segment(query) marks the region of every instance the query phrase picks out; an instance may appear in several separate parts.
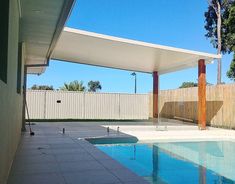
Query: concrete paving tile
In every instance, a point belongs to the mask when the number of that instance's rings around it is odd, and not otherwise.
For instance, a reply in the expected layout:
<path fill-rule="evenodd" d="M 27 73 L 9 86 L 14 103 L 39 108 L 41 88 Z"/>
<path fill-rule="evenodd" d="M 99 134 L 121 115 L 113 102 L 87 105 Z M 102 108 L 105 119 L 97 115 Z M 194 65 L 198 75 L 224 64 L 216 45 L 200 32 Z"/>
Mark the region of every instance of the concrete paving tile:
<path fill-rule="evenodd" d="M 38 139 L 33 140 L 29 139 L 27 140 L 26 141 L 25 139 L 24 144 L 30 145 L 35 144 L 47 144 L 48 143 L 47 139 L 39 140 L 41 139 L 36 140 Z"/>
<path fill-rule="evenodd" d="M 96 147 L 87 141 L 81 141 L 77 143 L 80 145 L 85 149 L 95 148 Z"/>
<path fill-rule="evenodd" d="M 85 152 L 83 153 L 78 154 L 80 155 L 76 154 L 64 154 L 56 155 L 56 160 L 59 162 L 64 162 L 79 161 L 89 161 L 96 160 L 93 157 Z"/>
<path fill-rule="evenodd" d="M 65 162 L 59 163 L 59 168 L 61 172 L 74 172 L 79 171 L 96 170 L 105 170 L 105 168 L 98 162 L 93 160 L 91 161 L 83 161 L 69 162 Z"/>
<path fill-rule="evenodd" d="M 96 150 L 94 151 L 89 152 L 94 158 L 98 160 L 103 160 L 110 159 L 112 158 L 101 151 L 100 150 Z"/>
<path fill-rule="evenodd" d="M 78 144 L 74 143 L 69 143 L 65 144 L 61 143 L 53 143 L 55 144 L 50 144 L 50 147 L 53 149 L 61 148 L 59 149 L 66 148 L 77 148 L 80 146 Z"/>
<path fill-rule="evenodd" d="M 105 168 L 109 170 L 109 169 L 113 170 L 116 169 L 120 169 L 124 167 L 124 166 L 119 163 L 116 161 L 112 159 L 104 159 L 101 161 L 100 162 Z"/>
<path fill-rule="evenodd" d="M 85 152 L 87 151 L 82 148 L 73 147 L 71 148 L 64 148 L 52 149 L 53 154 L 57 155 L 64 154 L 76 154 L 87 153 Z"/>
<path fill-rule="evenodd" d="M 65 139 L 67 140 L 60 139 L 62 140 L 48 140 L 47 143 L 52 144 L 63 144 L 74 143 L 71 139 L 69 140 Z"/>
<path fill-rule="evenodd" d="M 23 173 L 29 174 L 32 173 L 52 173 L 59 172 L 59 168 L 57 163 L 40 163 L 26 164 L 22 164 L 24 165 L 15 163 L 12 166 L 12 173 L 16 174 Z"/>
<path fill-rule="evenodd" d="M 50 184 L 68 184 L 79 183 L 84 184 L 89 183 L 102 184 L 113 183 L 118 184 L 123 183 L 130 184 L 134 183 L 139 184 L 145 180 L 131 172 L 117 162 L 113 160 L 107 155 L 85 140 L 77 139 L 82 137 L 107 136 L 106 128 L 100 127 L 100 125 L 92 124 L 88 124 L 87 122 L 77 123 L 69 122 L 63 123 L 59 123 L 37 123 L 32 127 L 36 135 L 32 137 L 27 134 L 23 135 L 11 171 L 8 183 L 11 184 Z M 64 126 L 66 130 L 66 135 L 62 135 L 61 131 Z M 110 135 L 113 133 L 116 137 L 116 132 L 111 130 Z"/>
<path fill-rule="evenodd" d="M 123 182 L 129 182 L 133 181 L 131 182 L 137 181 L 135 182 L 140 181 L 146 181 L 143 178 L 137 175 L 128 169 L 126 168 L 118 168 L 120 169 L 115 169 L 111 170 L 110 168 L 110 172 L 113 174 Z"/>
<path fill-rule="evenodd" d="M 47 137 L 43 135 L 39 135 L 35 133 L 35 135 L 33 136 L 26 136 L 22 137 L 21 142 L 34 141 L 46 141 L 47 139 Z"/>
<path fill-rule="evenodd" d="M 20 157 L 21 156 L 28 156 L 43 155 L 49 155 L 53 154 L 52 150 L 47 148 L 45 149 L 42 147 L 37 147 L 39 148 L 27 149 L 23 149 L 17 150 L 16 155 Z"/>
<path fill-rule="evenodd" d="M 65 181 L 69 184 L 111 184 L 120 183 L 120 181 L 113 175 L 107 171 L 99 171 L 94 170 L 94 171 L 79 172 L 71 173 L 64 173 L 63 175 L 65 179 Z"/>
<path fill-rule="evenodd" d="M 64 179 L 61 174 L 55 173 L 45 173 L 41 174 L 16 174 L 9 177 L 8 182 L 7 184 L 66 184 L 65 180 Z"/>
<path fill-rule="evenodd" d="M 48 144 L 22 144 L 24 145 L 20 145 L 18 149 L 21 150 L 25 150 L 26 149 L 27 150 L 32 149 L 36 149 L 40 148 L 49 149 L 50 147 L 50 145 Z"/>
<path fill-rule="evenodd" d="M 56 159 L 54 155 L 38 155 L 30 156 L 32 155 L 28 156 L 20 156 L 16 155 L 14 162 L 18 163 L 19 164 L 37 163 L 41 163 L 56 162 Z"/>
<path fill-rule="evenodd" d="M 125 182 L 122 184 L 149 184 L 149 182 L 144 180 L 140 180 L 142 181 L 137 181 Z M 159 182 L 159 184 L 160 184 L 160 183 Z"/>

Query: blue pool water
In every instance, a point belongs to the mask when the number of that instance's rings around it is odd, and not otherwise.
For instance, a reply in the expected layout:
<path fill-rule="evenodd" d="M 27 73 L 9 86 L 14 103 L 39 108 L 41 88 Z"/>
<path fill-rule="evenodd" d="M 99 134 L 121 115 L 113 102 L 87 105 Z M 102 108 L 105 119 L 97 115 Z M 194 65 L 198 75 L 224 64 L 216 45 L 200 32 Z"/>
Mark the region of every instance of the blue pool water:
<path fill-rule="evenodd" d="M 101 150 L 137 174 L 143 177 L 152 184 L 163 184 L 167 183 L 172 184 L 189 184 L 193 183 L 197 184 L 199 183 L 206 184 L 204 183 L 213 184 L 235 184 L 235 143 L 231 142 L 196 142 L 192 143 L 173 143 L 139 144 L 140 143 L 132 144 L 97 144 L 96 146 Z"/>

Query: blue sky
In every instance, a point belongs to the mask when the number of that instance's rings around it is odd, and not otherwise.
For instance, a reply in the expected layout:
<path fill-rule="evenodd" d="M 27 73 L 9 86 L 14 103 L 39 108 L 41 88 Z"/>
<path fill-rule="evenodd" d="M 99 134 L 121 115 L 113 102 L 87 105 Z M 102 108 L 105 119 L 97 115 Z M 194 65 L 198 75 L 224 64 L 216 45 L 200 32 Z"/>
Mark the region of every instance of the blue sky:
<path fill-rule="evenodd" d="M 204 19 L 204 13 L 207 7 L 207 0 L 127 0 L 77 0 L 71 15 L 67 22 L 67 26 L 93 32 L 137 40 L 176 47 L 206 52 L 213 53 L 217 51 L 211 46 L 210 41 L 205 38 Z M 102 92 L 123 92 L 132 93 L 134 90 L 134 78 L 129 74 L 132 72 L 91 66 L 51 60 L 46 72 L 39 76 L 32 75 L 28 75 L 28 88 L 34 84 L 43 85 L 52 85 L 57 89 L 65 83 L 75 80 L 82 80 L 85 84 L 91 80 L 99 80 L 102 85 Z M 197 68 L 193 68 L 173 73 L 160 75 L 160 89 L 171 89 L 178 88 L 182 82 L 187 81 L 197 82 Z M 137 93 L 146 93 L 152 91 L 152 74 L 137 73 Z M 228 83 L 232 82 L 226 76 L 226 72 L 229 68 L 232 55 L 223 55 L 222 81 Z M 214 84 L 216 83 L 216 73 L 217 67 L 216 63 L 207 66 L 207 81 Z"/>

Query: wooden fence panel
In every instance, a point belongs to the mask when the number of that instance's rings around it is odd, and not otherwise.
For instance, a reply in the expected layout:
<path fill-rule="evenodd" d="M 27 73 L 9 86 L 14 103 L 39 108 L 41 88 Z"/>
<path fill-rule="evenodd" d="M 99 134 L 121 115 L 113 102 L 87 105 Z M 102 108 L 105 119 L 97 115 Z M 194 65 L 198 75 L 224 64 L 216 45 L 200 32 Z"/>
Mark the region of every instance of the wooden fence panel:
<path fill-rule="evenodd" d="M 207 86 L 207 92 L 206 96 L 207 100 L 207 123 L 213 126 L 231 128 L 235 128 L 235 84 L 227 84 L 225 85 Z M 159 103 L 160 117 L 167 118 L 178 118 L 184 120 L 190 120 L 197 123 L 198 110 L 197 112 L 198 94 L 198 90 L 197 86 L 192 88 L 188 88 L 171 90 L 162 90 L 160 93 Z"/>

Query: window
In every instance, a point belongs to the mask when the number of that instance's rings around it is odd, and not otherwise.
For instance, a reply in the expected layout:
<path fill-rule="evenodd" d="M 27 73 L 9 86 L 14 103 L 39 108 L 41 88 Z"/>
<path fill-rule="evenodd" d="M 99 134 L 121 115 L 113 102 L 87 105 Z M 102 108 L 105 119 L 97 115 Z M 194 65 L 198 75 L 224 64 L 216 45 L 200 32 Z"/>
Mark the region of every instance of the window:
<path fill-rule="evenodd" d="M 0 20 L 1 24 L 0 35 L 0 80 L 1 80 L 6 83 L 7 83 L 7 71 L 8 53 L 8 33 L 9 15 L 9 0 L 1 0 L 0 3 Z"/>
<path fill-rule="evenodd" d="M 18 59 L 17 74 L 17 93 L 20 94 L 21 94 L 22 78 L 22 43 L 19 43 L 18 48 Z"/>

